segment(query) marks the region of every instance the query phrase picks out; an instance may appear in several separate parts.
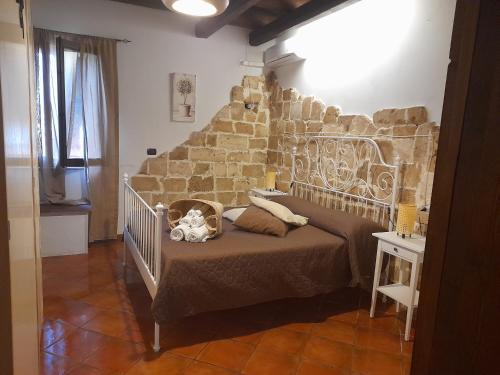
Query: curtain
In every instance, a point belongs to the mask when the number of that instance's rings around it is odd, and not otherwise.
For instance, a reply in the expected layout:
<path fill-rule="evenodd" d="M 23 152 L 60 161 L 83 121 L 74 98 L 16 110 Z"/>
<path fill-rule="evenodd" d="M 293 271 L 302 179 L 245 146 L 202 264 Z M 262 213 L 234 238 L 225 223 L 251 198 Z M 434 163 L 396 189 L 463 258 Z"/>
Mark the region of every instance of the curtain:
<path fill-rule="evenodd" d="M 40 181 L 40 189 L 41 201 L 60 204 L 80 204 L 88 201 L 91 206 L 89 229 L 89 242 L 116 238 L 118 209 L 118 94 L 116 48 L 116 41 L 107 39 L 35 29 L 35 51 L 38 110 Z M 82 192 L 82 199 L 68 200 L 65 195 L 65 175 L 67 170 L 61 166 L 59 150 L 59 129 L 57 49 L 57 40 L 59 36 L 70 43 L 74 49 L 64 53 L 64 84 L 66 123 L 66 146 L 68 158 L 83 159 L 85 182 Z"/>
<path fill-rule="evenodd" d="M 35 56 L 35 67 L 37 103 L 39 176 L 40 200 L 43 203 L 55 203 L 64 201 L 65 197 L 65 173 L 59 162 L 59 143 L 58 110 L 57 70 L 56 49 L 56 34 L 39 29 L 35 29 L 34 34 Z"/>
<path fill-rule="evenodd" d="M 118 88 L 116 50 L 116 41 L 102 38 L 85 38 L 81 44 L 80 56 L 81 64 L 81 77 L 83 112 L 83 122 L 86 138 L 86 160 L 88 176 L 89 197 L 92 207 L 89 236 L 90 241 L 116 238 L 117 232 L 118 203 Z"/>

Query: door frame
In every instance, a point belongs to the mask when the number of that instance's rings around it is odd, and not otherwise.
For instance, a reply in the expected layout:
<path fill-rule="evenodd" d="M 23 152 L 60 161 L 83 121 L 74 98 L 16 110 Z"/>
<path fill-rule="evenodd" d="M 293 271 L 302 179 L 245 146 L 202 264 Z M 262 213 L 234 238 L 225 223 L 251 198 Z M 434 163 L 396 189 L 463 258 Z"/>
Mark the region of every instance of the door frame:
<path fill-rule="evenodd" d="M 411 375 L 440 374 L 489 374 L 496 363 L 500 333 L 496 315 L 500 309 L 500 220 L 500 110 L 500 26 L 500 2 L 496 0 L 457 0 L 450 53 L 450 63 L 447 76 L 430 216 L 423 269 Z"/>
<path fill-rule="evenodd" d="M 4 134 L 3 121 L 2 100 L 0 100 L 0 287 L 0 374 L 11 374 L 13 370 L 12 326 L 11 307 L 10 263 L 9 248 L 9 227 L 7 211 L 6 173 L 5 168 Z M 1 83 L 0 81 L 0 99 L 1 97 Z"/>

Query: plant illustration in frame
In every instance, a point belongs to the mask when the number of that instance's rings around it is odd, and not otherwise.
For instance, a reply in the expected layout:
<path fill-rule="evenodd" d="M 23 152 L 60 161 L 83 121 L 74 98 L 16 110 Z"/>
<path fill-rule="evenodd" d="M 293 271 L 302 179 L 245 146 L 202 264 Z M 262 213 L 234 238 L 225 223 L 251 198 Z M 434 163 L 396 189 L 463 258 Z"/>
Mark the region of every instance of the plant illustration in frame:
<path fill-rule="evenodd" d="M 172 73 L 172 120 L 180 122 L 194 122 L 196 112 L 195 108 L 196 104 L 196 75 L 180 73 Z"/>

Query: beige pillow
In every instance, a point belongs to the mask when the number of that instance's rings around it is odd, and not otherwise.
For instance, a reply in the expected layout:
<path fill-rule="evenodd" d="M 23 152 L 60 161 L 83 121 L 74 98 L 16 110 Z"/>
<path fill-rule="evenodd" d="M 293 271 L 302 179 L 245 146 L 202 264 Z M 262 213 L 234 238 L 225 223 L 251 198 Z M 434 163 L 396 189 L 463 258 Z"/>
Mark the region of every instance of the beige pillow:
<path fill-rule="evenodd" d="M 264 199 L 252 196 L 249 196 L 250 201 L 256 206 L 261 208 L 269 212 L 283 221 L 290 224 L 297 226 L 305 226 L 308 222 L 308 218 L 304 217 L 305 216 L 296 215 L 286 207 L 278 203 L 274 202 Z"/>

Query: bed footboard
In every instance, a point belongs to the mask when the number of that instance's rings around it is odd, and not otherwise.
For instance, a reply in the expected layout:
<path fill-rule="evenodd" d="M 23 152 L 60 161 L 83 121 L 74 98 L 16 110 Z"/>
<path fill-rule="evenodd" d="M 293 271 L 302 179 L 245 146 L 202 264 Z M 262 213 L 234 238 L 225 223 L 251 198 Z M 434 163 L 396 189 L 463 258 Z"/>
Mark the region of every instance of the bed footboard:
<path fill-rule="evenodd" d="M 144 200 L 129 184 L 127 174 L 125 174 L 123 179 L 124 185 L 124 227 L 123 231 L 124 241 L 124 268 L 126 264 L 127 248 L 132 256 L 151 296 L 154 299 L 156 295 L 160 279 L 162 259 L 161 253 L 162 249 L 162 235 L 164 228 L 164 221 L 163 216 L 165 207 L 161 204 L 157 204 L 153 210 Z M 153 348 L 156 352 L 160 350 L 159 339 L 159 325 L 155 322 L 155 335 Z"/>

